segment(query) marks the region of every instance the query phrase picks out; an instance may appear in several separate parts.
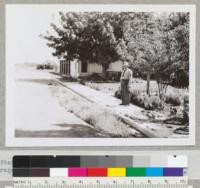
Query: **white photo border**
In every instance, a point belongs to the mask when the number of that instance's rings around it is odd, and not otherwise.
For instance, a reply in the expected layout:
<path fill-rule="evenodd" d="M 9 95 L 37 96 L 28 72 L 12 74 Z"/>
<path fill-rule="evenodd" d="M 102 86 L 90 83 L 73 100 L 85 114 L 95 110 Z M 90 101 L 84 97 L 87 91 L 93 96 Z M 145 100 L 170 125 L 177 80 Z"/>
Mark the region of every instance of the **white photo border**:
<path fill-rule="evenodd" d="M 189 121 L 190 129 L 188 138 L 15 138 L 15 133 L 14 110 L 13 106 L 15 102 L 14 99 L 14 91 L 15 85 L 13 76 L 14 74 L 14 65 L 8 61 L 8 52 L 6 49 L 6 118 L 6 123 L 5 127 L 6 133 L 6 141 L 5 145 L 8 147 L 20 147 L 53 146 L 172 146 L 195 145 L 195 133 L 196 109 L 195 111 L 196 103 L 196 93 L 195 89 L 196 85 L 196 66 L 195 62 L 196 58 L 196 6 L 193 4 L 147 4 L 136 4 L 138 5 L 130 4 L 63 4 L 22 4 L 6 4 L 6 18 L 10 7 L 27 6 L 43 6 L 46 8 L 56 9 L 68 11 L 89 12 L 89 11 L 116 12 L 128 11 L 137 12 L 190 12 L 190 26 L 189 59 Z M 7 31 L 7 24 L 6 29 Z"/>

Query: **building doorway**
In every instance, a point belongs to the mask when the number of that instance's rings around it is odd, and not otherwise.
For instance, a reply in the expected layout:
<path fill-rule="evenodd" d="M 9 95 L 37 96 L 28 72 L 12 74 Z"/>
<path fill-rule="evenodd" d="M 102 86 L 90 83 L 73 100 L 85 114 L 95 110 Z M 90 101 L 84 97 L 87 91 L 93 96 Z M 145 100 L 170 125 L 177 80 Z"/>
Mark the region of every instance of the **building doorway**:
<path fill-rule="evenodd" d="M 64 60 L 60 60 L 60 74 L 69 75 L 70 75 L 70 61 Z"/>
<path fill-rule="evenodd" d="M 81 66 L 81 73 L 87 73 L 88 69 L 88 62 L 86 61 L 82 61 Z"/>

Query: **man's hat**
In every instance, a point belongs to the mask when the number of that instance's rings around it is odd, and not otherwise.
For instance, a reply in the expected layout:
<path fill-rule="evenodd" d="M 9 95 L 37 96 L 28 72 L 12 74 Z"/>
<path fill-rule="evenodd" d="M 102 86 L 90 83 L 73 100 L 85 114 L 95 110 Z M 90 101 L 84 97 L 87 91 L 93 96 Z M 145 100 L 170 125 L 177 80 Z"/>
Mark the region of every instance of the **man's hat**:
<path fill-rule="evenodd" d="M 128 68 L 129 64 L 129 63 L 125 61 L 123 65 L 123 66 L 127 66 Z"/>

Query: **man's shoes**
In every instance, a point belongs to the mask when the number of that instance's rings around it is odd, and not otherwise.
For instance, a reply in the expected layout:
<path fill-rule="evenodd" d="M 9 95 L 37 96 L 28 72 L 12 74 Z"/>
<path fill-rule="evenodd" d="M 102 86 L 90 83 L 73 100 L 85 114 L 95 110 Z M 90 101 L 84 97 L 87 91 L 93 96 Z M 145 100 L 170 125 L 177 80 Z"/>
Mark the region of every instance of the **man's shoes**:
<path fill-rule="evenodd" d="M 128 106 L 129 104 L 130 103 L 126 104 L 121 103 L 120 105 Z"/>

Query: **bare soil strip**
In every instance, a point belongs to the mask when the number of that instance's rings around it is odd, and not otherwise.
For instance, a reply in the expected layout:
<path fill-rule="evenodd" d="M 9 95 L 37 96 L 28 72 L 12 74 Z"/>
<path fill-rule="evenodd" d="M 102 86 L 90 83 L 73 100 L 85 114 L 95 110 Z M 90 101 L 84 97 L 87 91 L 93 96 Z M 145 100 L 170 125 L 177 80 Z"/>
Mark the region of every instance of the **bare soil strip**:
<path fill-rule="evenodd" d="M 57 98 L 57 99 L 62 107 L 63 106 L 68 112 L 72 113 L 84 121 L 88 124 L 92 126 L 95 130 L 99 131 L 103 134 L 107 135 L 108 139 L 110 137 L 143 137 L 145 136 L 138 131 L 131 127 L 126 123 L 121 120 L 121 119 L 104 107 L 92 101 L 92 102 L 83 96 L 79 95 L 79 93 L 67 88 L 68 87 L 63 87 L 62 83 L 58 83 L 58 85 L 51 89 L 55 90 L 53 92 Z"/>

